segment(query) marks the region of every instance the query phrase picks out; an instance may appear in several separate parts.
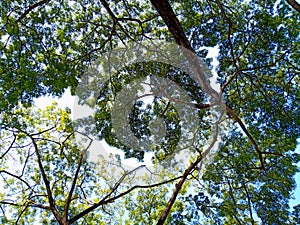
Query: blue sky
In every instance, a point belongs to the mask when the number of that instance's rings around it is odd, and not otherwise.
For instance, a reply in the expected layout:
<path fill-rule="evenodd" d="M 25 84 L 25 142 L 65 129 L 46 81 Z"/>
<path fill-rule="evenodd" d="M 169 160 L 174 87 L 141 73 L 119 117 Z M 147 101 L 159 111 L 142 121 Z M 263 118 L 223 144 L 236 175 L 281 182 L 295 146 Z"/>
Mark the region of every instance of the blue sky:
<path fill-rule="evenodd" d="M 300 204 L 300 173 L 297 173 L 295 177 L 297 183 L 297 187 L 294 193 L 294 195 L 295 199 L 291 200 L 290 201 L 290 205 L 291 207 L 296 205 L 299 204 Z M 296 149 L 296 152 L 300 154 L 300 145 L 299 143 Z M 298 167 L 300 168 L 300 163 L 298 163 Z M 298 140 L 298 144 L 300 141 L 300 137 Z"/>

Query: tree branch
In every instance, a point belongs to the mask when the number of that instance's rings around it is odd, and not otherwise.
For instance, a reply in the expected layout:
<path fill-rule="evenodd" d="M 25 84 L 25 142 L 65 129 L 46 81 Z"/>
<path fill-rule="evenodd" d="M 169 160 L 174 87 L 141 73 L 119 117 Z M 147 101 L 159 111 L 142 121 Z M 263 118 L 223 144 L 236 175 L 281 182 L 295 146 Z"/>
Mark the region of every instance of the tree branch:
<path fill-rule="evenodd" d="M 0 160 L 9 152 L 16 140 L 16 136 L 13 132 L 14 138 L 7 150 L 4 152 L 0 158 Z"/>
<path fill-rule="evenodd" d="M 179 182 L 175 185 L 175 188 L 172 195 L 169 200 L 163 212 L 156 225 L 163 225 L 167 218 L 174 203 L 180 191 L 188 176 L 197 166 L 203 159 L 204 157 L 208 155 L 211 150 L 214 146 L 217 141 L 218 134 L 219 128 L 218 128 L 220 121 L 217 121 L 215 124 L 215 131 L 213 139 L 211 143 L 207 149 L 201 154 L 200 155 L 196 161 L 192 163 L 191 164 L 185 171 L 182 176 L 182 177 Z"/>
<path fill-rule="evenodd" d="M 181 25 L 167 0 L 150 0 L 152 4 L 158 12 L 166 24 L 169 30 L 172 34 L 177 44 L 185 48 L 190 51 L 183 50 L 184 53 L 187 59 L 198 79 L 204 92 L 209 94 L 216 100 L 214 101 L 220 102 L 220 96 L 210 85 L 204 73 L 199 64 L 199 60 L 195 54 L 195 50 L 193 49 L 182 28 Z M 227 112 L 233 116 L 233 117 L 239 124 L 252 143 L 259 156 L 260 161 L 263 169 L 264 169 L 263 158 L 261 153 L 256 142 L 245 126 L 241 120 L 226 104 L 222 104 L 223 107 Z M 157 225 L 163 224 L 171 208 L 175 201 L 177 195 L 186 178 L 184 175 L 183 177 L 176 187 L 170 200 L 166 208 L 158 222 Z M 232 24 L 225 14 L 225 18 L 229 24 L 229 28 L 231 28 Z M 196 166 L 202 159 L 201 156 L 195 163 L 197 162 Z M 223 14 L 225 13 L 223 8 L 221 4 L 221 10 Z M 185 172 L 187 172 L 193 168 L 189 167 Z M 220 2 L 218 1 L 219 6 L 220 8 Z M 187 176 L 189 174 L 183 173 Z M 230 36 L 229 39 L 230 42 Z"/>
<path fill-rule="evenodd" d="M 34 192 L 33 188 L 30 186 L 28 182 L 23 179 L 19 176 L 13 174 L 5 170 L 0 170 L 0 173 L 4 173 L 9 175 L 20 180 L 22 182 L 31 190 Z"/>
<path fill-rule="evenodd" d="M 182 49 L 185 56 L 198 79 L 200 84 L 203 91 L 211 95 L 217 101 L 219 101 L 220 97 L 218 93 L 211 87 L 208 80 L 200 66 L 199 60 L 195 52 L 185 34 L 181 25 L 174 12 L 172 8 L 167 0 L 150 0 L 152 4 L 164 21 L 175 40 L 177 44 L 185 48 L 186 49 Z"/>
<path fill-rule="evenodd" d="M 233 24 L 229 17 L 226 14 L 226 12 L 224 8 L 222 2 L 221 4 L 220 0 L 216 0 L 216 2 L 221 11 L 221 14 L 222 16 L 228 24 L 228 27 L 227 38 L 230 48 L 230 52 L 234 65 L 238 70 L 239 66 L 239 59 L 238 59 L 235 57 L 233 44 L 231 39 L 231 35 L 233 27 Z M 238 64 L 236 64 L 236 61 L 238 61 Z"/>
<path fill-rule="evenodd" d="M 42 163 L 41 155 L 40 155 L 38 147 L 33 137 L 26 132 L 23 133 L 27 134 L 30 138 L 34 146 L 35 151 L 37 158 L 38 163 L 46 189 L 50 208 L 57 221 L 61 223 L 62 221 L 62 217 L 57 210 L 55 204 L 52 194 L 51 188 L 50 187 L 50 183 L 48 179 L 43 166 Z"/>
<path fill-rule="evenodd" d="M 15 206 L 19 207 L 20 205 L 16 203 L 5 200 L 4 201 L 0 201 L 0 204 L 3 204 Z"/>
<path fill-rule="evenodd" d="M 80 213 L 68 221 L 70 224 L 73 223 L 87 214 L 102 205 L 104 205 L 110 203 L 128 194 L 134 190 L 139 188 L 142 189 L 151 188 L 163 185 L 169 183 L 170 183 L 181 178 L 183 176 L 179 176 L 169 180 L 162 182 L 150 185 L 136 185 L 124 192 L 114 197 L 110 198 L 106 200 L 105 201 L 106 197 L 98 202 L 98 203 L 93 204 L 93 205 Z"/>
<path fill-rule="evenodd" d="M 265 168 L 262 153 L 259 148 L 258 145 L 255 140 L 246 127 L 240 118 L 235 113 L 230 107 L 224 104 L 224 107 L 226 107 L 226 112 L 228 112 L 238 123 L 243 131 L 250 140 L 252 143 L 259 157 L 260 162 L 263 170 L 265 170 Z"/>
<path fill-rule="evenodd" d="M 29 206 L 27 202 L 24 204 L 24 207 L 21 211 L 18 216 L 15 224 L 17 225 L 23 214 L 27 209 Z"/>
<path fill-rule="evenodd" d="M 91 138 L 86 135 L 85 135 L 90 141 L 88 145 L 85 150 L 82 151 L 81 154 L 79 161 L 78 166 L 75 173 L 72 183 L 72 185 L 67 198 L 65 205 L 63 219 L 65 221 L 67 221 L 68 212 L 69 208 L 72 198 L 73 193 L 75 189 L 76 184 L 78 177 L 81 166 L 83 162 L 84 155 L 91 145 L 93 141 Z"/>
<path fill-rule="evenodd" d="M 25 201 L 29 203 L 27 204 L 31 204 L 29 205 L 32 206 L 43 209 L 50 210 L 50 207 L 48 206 L 42 205 L 44 204 L 37 203 L 31 200 L 29 200 Z M 2 201 L 0 201 L 0 204 L 5 204 L 19 207 L 23 205 L 16 203 L 5 200 Z"/>
<path fill-rule="evenodd" d="M 242 224 L 238 217 L 237 204 L 236 200 L 233 193 L 233 188 L 232 190 L 231 184 L 228 178 L 226 176 L 226 178 L 229 188 L 230 197 L 232 198 L 234 205 L 234 209 L 233 209 L 234 211 L 233 216 L 237 221 L 239 225 L 243 225 Z"/>
<path fill-rule="evenodd" d="M 300 4 L 295 0 L 286 0 L 288 3 L 290 5 L 296 10 L 300 13 Z"/>
<path fill-rule="evenodd" d="M 242 72 L 238 70 L 234 72 L 231 76 L 226 82 L 226 83 L 223 84 L 221 88 L 221 91 L 224 92 L 225 88 L 230 84 L 237 75 L 241 73 Z"/>
<path fill-rule="evenodd" d="M 251 224 L 254 225 L 255 225 L 255 221 L 253 217 L 252 207 L 251 203 L 251 199 L 245 183 L 243 183 L 243 187 L 246 193 L 248 205 L 250 216 L 251 220 Z"/>
<path fill-rule="evenodd" d="M 43 5 L 48 3 L 51 0 L 43 0 L 41 1 L 36 3 L 32 5 L 14 22 L 18 23 L 22 20 L 32 11 L 36 8 Z"/>

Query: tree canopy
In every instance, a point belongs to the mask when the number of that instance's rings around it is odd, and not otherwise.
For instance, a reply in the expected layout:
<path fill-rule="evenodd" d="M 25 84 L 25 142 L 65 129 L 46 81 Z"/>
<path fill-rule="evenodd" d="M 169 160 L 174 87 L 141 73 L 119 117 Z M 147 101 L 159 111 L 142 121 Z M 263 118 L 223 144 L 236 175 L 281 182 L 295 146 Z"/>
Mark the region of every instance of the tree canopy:
<path fill-rule="evenodd" d="M 300 156 L 295 150 L 300 133 L 300 62 L 299 51 L 300 3 L 292 0 L 265 1 L 197 0 L 186 1 L 166 0 L 135 1 L 119 0 L 79 1 L 59 0 L 23 1 L 12 0 L 0 2 L 0 173 L 1 177 L 0 202 L 0 223 L 5 224 L 168 224 L 299 224 L 300 204 L 290 210 L 289 203 L 296 185 L 294 176 L 299 170 L 296 164 L 300 161 Z M 67 88 L 84 99 L 90 96 L 89 87 L 94 84 L 90 74 L 99 73 L 98 66 L 109 66 L 118 60 L 115 49 L 132 49 L 132 43 L 137 43 L 152 54 L 158 54 L 174 61 L 183 59 L 182 68 L 165 61 L 151 60 L 138 61 L 119 67 L 93 89 L 97 97 L 87 102 L 95 109 L 92 122 L 96 125 L 94 130 L 89 127 L 84 131 L 77 129 L 85 121 L 72 121 L 71 113 L 73 109 L 59 109 L 55 103 L 43 110 L 34 108 L 34 99 L 46 95 L 61 96 Z M 150 152 L 153 165 L 151 170 L 144 166 L 128 169 L 123 166 L 124 159 L 113 153 L 108 157 L 100 156 L 94 160 L 88 160 L 93 141 L 89 135 L 105 141 L 112 147 L 122 150 L 126 158 L 134 158 L 141 163 Z M 135 97 L 136 93 L 146 88 L 142 85 L 133 83 L 141 80 L 151 88 L 159 83 L 164 90 L 149 103 L 137 98 L 131 107 L 117 103 Z M 182 164 L 173 161 L 183 139 L 188 140 L 190 146 L 182 145 L 189 152 Z M 208 51 L 213 48 L 218 52 L 218 64 L 214 69 Z M 127 131 L 131 132 L 139 145 L 138 150 L 126 142 L 132 140 Z M 169 42 L 179 46 L 177 50 L 166 51 Z M 217 88 L 212 85 L 210 76 L 217 76 Z M 146 46 L 142 43 L 163 43 L 163 46 Z M 124 126 L 124 120 L 128 121 L 128 130 L 118 132 Z M 114 118 L 113 107 L 121 107 Z M 127 116 L 123 121 L 120 115 L 127 110 Z M 192 137 L 188 129 L 196 127 Z M 149 144 L 155 139 L 160 141 L 155 145 Z M 215 75 L 208 71 L 215 70 Z"/>

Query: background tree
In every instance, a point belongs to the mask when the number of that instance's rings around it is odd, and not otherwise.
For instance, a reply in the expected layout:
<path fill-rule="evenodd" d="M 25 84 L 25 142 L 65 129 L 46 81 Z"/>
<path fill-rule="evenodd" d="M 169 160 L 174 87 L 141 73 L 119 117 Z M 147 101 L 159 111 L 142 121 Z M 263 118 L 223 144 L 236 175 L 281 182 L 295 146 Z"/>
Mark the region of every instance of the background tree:
<path fill-rule="evenodd" d="M 169 200 L 158 201 L 156 208 L 163 207 L 161 218 L 150 210 L 149 219 L 155 217 L 160 225 L 166 220 L 189 224 L 196 224 L 200 217 L 208 224 L 296 224 L 299 219 L 298 206 L 292 214 L 288 207 L 288 201 L 295 186 L 294 175 L 298 170 L 295 165 L 299 160 L 299 155 L 294 152 L 299 134 L 299 20 L 299 4 L 294 1 L 198 1 L 93 1 L 44 1 L 14 1 L 1 2 L 0 83 L 1 133 L 1 159 L 4 165 L 1 174 L 12 178 L 6 181 L 7 189 L 15 193 L 19 189 L 18 202 L 14 196 L 8 203 L 3 196 L 0 203 L 18 210 L 12 212 L 20 223 L 29 223 L 36 211 L 26 206 L 33 205 L 52 213 L 52 218 L 62 224 L 74 223 L 76 218 L 84 220 L 81 214 L 86 209 L 79 201 L 71 210 L 68 196 L 76 196 L 76 191 L 72 190 L 72 179 L 79 182 L 75 175 L 59 175 L 69 168 L 72 173 L 80 168 L 79 172 L 89 180 L 87 186 L 98 184 L 93 178 L 92 165 L 79 166 L 84 147 L 77 144 L 69 135 L 73 129 L 62 120 L 50 126 L 29 110 L 18 106 L 19 101 L 28 107 L 34 98 L 48 94 L 60 96 L 68 86 L 74 92 L 83 73 L 97 58 L 101 53 L 109 51 L 121 43 L 125 45 L 130 41 L 139 41 L 147 39 L 161 39 L 172 41 L 205 58 L 209 47 L 219 48 L 217 71 L 224 101 L 223 106 L 227 113 L 226 120 L 228 127 L 227 135 L 215 159 L 200 180 L 197 166 L 202 160 L 201 155 L 193 159 L 194 163 L 187 165 Z M 203 103 L 203 98 L 195 93 L 209 94 L 218 102 L 219 95 L 204 85 L 200 88 L 188 85 L 183 74 L 176 71 L 174 80 L 189 91 L 196 107 Z M 14 150 L 21 165 L 26 165 L 26 179 L 9 172 L 5 165 Z M 60 154 L 58 149 L 51 151 L 54 146 L 61 147 L 62 143 L 56 135 L 49 137 L 52 128 L 68 141 L 67 147 L 72 150 L 67 160 L 70 165 L 66 167 L 63 160 L 55 156 Z M 123 149 L 128 157 L 135 157 L 141 160 L 144 156 L 123 147 L 108 129 L 104 136 L 100 131 L 100 137 L 109 140 L 109 144 Z M 100 130 L 111 123 L 108 108 L 99 98 L 97 103 L 99 108 L 98 121 Z M 136 134 L 144 135 L 152 112 L 140 108 L 140 114 L 146 115 L 145 120 L 137 120 L 132 116 L 132 124 L 137 125 Z M 53 192 L 55 202 L 50 195 L 48 179 L 51 185 L 69 181 L 68 191 Z M 115 77 L 107 87 L 107 93 L 115 93 L 127 83 Z M 118 218 L 118 213 L 104 217 L 95 215 L 100 210 L 91 210 L 85 215 L 107 223 L 110 218 Z M 192 181 L 199 185 L 175 202 L 182 187 Z M 146 217 L 145 208 L 138 208 L 139 214 L 128 213 L 139 222 Z M 154 195 L 155 189 L 150 189 L 142 193 L 133 194 L 131 198 Z M 34 195 L 33 184 L 45 183 L 38 187 L 38 201 L 31 200 Z M 33 152 L 39 165 L 37 171 L 30 159 Z M 174 203 L 186 209 L 175 212 L 170 211 Z M 172 68 L 159 75 L 167 77 L 172 77 Z M 167 103 L 162 101 L 155 104 L 158 111 Z M 47 112 L 50 122 L 57 114 Z M 199 66 L 191 64 L 195 73 L 199 72 Z M 92 198 L 106 195 L 87 193 Z M 147 72 L 153 65 L 142 65 Z M 165 115 L 165 121 L 172 112 L 171 108 Z M 38 152 L 43 150 L 47 154 L 39 156 Z M 142 204 L 144 197 L 139 199 L 136 204 Z M 172 145 L 167 139 L 167 148 Z M 111 187 L 106 193 L 110 197 Z M 160 67 L 169 69 L 168 64 Z M 51 178 L 45 178 L 46 171 Z M 176 129 L 169 132 L 175 135 Z M 42 162 L 50 165 L 45 167 Z M 119 88 L 113 89 L 113 84 Z M 25 169 L 20 173 L 25 175 Z M 160 147 L 165 150 L 173 149 Z"/>
<path fill-rule="evenodd" d="M 4 114 L 1 118 L 3 122 L 1 129 L 1 166 L 0 173 L 3 182 L 1 186 L 1 199 L 0 199 L 2 215 L 0 220 L 2 224 L 32 224 L 36 221 L 40 224 L 60 224 L 64 225 L 71 224 L 118 224 L 126 220 L 123 217 L 125 204 L 131 215 L 137 215 L 137 222 L 142 218 L 130 206 L 135 203 L 130 199 L 135 189 L 147 189 L 145 195 L 152 195 L 151 205 L 155 200 L 157 192 L 163 197 L 158 199 L 155 207 L 146 209 L 156 212 L 158 206 L 165 203 L 164 194 L 168 192 L 167 184 L 175 181 L 180 177 L 161 180 L 156 183 L 148 177 L 142 178 L 148 181 L 146 185 L 136 185 L 131 181 L 137 177 L 136 172 L 142 167 L 138 167 L 130 171 L 123 170 L 113 156 L 109 162 L 106 158 L 100 157 L 98 162 L 87 162 L 85 154 L 92 142 L 89 138 L 87 144 L 83 138 L 81 142 L 73 129 L 69 110 L 58 109 L 57 104 L 53 104 L 44 110 L 20 107 L 13 112 L 14 117 Z M 140 195 L 144 195 L 140 190 L 136 197 L 141 208 L 143 199 Z M 161 170 L 163 179 L 171 175 Z M 120 202 L 120 197 L 131 195 Z M 149 222 L 151 218 L 145 218 L 141 221 Z M 154 221 L 156 217 L 152 216 Z"/>

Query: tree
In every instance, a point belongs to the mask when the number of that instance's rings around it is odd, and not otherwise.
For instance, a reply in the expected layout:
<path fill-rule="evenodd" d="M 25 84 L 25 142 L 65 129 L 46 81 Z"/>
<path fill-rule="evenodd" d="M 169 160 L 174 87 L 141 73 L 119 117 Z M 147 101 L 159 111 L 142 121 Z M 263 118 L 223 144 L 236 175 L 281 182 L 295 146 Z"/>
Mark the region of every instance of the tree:
<path fill-rule="evenodd" d="M 58 109 L 57 104 L 53 104 L 44 110 L 20 107 L 14 111 L 14 117 L 10 118 L 9 114 L 2 117 L 1 136 L 2 141 L 1 148 L 1 168 L 0 173 L 4 182 L 2 188 L 7 191 L 1 193 L 1 208 L 3 215 L 0 221 L 4 224 L 31 224 L 38 218 L 39 224 L 104 224 L 108 222 L 115 223 L 122 218 L 123 211 L 118 199 L 125 195 L 132 193 L 135 189 L 148 189 L 160 186 L 167 192 L 165 185 L 180 178 L 178 177 L 146 185 L 132 185 L 130 180 L 136 176 L 135 172 L 142 168 L 138 167 L 131 171 L 120 171 L 116 160 L 107 161 L 101 157 L 98 163 L 94 162 L 87 163 L 85 153 L 92 143 L 89 138 L 86 147 L 83 141 L 79 143 L 72 125 L 69 110 Z M 102 206 L 100 213 L 93 210 Z M 149 195 L 154 193 L 148 191 Z M 112 202 L 113 207 L 109 207 Z"/>
<path fill-rule="evenodd" d="M 0 99 L 2 123 L 1 130 L 4 142 L 1 146 L 1 161 L 6 162 L 14 150 L 26 168 L 26 179 L 12 173 L 4 165 L 1 173 L 11 178 L 5 182 L 9 190 L 22 190 L 22 201 L 6 201 L 4 196 L 0 203 L 16 209 L 17 220 L 30 222 L 37 211 L 27 208 L 32 205 L 52 215 L 52 219 L 64 225 L 81 220 L 87 223 L 106 223 L 113 217 L 116 224 L 127 219 L 118 217 L 117 204 L 128 204 L 129 217 L 141 224 L 163 224 L 166 220 L 170 223 L 196 224 L 200 219 L 209 224 L 294 224 L 299 220 L 296 206 L 293 215 L 289 209 L 288 202 L 295 187 L 294 174 L 299 170 L 295 164 L 300 160 L 299 155 L 294 152 L 299 134 L 299 31 L 299 4 L 295 1 L 182 1 L 102 1 L 97 2 L 75 1 L 44 1 L 25 2 L 9 1 L 1 4 L 1 80 Z M 202 173 L 200 167 L 205 155 L 213 146 L 206 147 L 200 142 L 193 146 L 190 157 L 190 165 L 165 177 L 158 177 L 159 181 L 131 187 L 123 186 L 123 181 L 135 171 L 125 171 L 117 180 L 95 176 L 94 172 L 97 165 L 83 163 L 84 149 L 74 136 L 75 131 L 63 111 L 36 112 L 29 108 L 33 98 L 47 94 L 61 95 L 68 86 L 74 94 L 83 73 L 94 63 L 100 55 L 113 49 L 120 43 L 127 47 L 130 41 L 138 42 L 145 40 L 162 39 L 175 42 L 186 50 L 182 51 L 192 71 L 199 79 L 199 85 L 187 74 L 169 65 L 155 62 L 134 64 L 119 71 L 104 84 L 95 103 L 98 110 L 95 115 L 99 137 L 105 139 L 110 145 L 123 150 L 126 156 L 142 160 L 147 150 L 154 153 L 154 162 L 159 165 L 163 160 L 174 154 L 175 148 L 183 133 L 180 126 L 179 113 L 175 106 L 164 98 L 156 98 L 153 105 L 146 106 L 137 100 L 128 119 L 136 137 L 147 140 L 150 136 L 148 127 L 151 119 L 160 116 L 167 125 L 168 138 L 164 139 L 160 145 L 144 151 L 136 151 L 120 141 L 113 131 L 109 104 L 120 91 L 134 79 L 145 77 L 151 73 L 159 77 L 171 79 L 186 91 L 197 111 L 199 134 L 205 137 L 210 133 L 224 132 L 225 136 L 213 161 Z M 194 54 L 206 58 L 210 46 L 219 48 L 217 73 L 220 91 L 213 90 Z M 84 203 L 85 199 L 80 200 L 90 184 L 96 184 L 99 180 L 110 183 L 110 189 L 102 191 L 86 192 L 86 196 L 98 198 L 98 203 L 87 210 L 89 203 Z M 203 121 L 209 114 L 206 110 L 217 104 L 225 111 L 215 125 L 212 132 Z M 88 179 L 82 194 L 76 191 L 82 178 Z M 33 151 L 39 166 L 36 170 L 29 162 Z M 142 202 L 144 198 L 153 199 L 158 190 L 165 194 L 152 201 Z M 58 188 L 56 194 L 49 186 L 59 182 L 64 190 Z M 64 160 L 58 157 L 66 147 L 69 151 Z M 74 174 L 62 174 L 62 168 L 69 168 L 70 172 L 79 171 Z M 40 117 L 50 117 L 53 124 L 39 120 Z M 177 181 L 174 190 L 166 185 Z M 44 192 L 43 196 L 35 196 L 33 191 Z M 44 183 L 35 190 L 32 183 Z M 97 166 L 106 165 L 104 158 Z M 211 103 L 207 104 L 207 96 L 211 97 Z M 39 155 L 42 150 L 50 154 Z M 213 136 L 213 143 L 217 143 L 217 138 Z M 31 196 L 39 197 L 35 202 Z M 99 206 L 103 206 L 103 211 L 99 212 Z M 71 205 L 72 196 L 76 198 Z M 222 126 L 226 122 L 226 131 Z M 136 76 L 128 77 L 133 72 Z M 52 130 L 59 133 L 53 135 Z"/>

